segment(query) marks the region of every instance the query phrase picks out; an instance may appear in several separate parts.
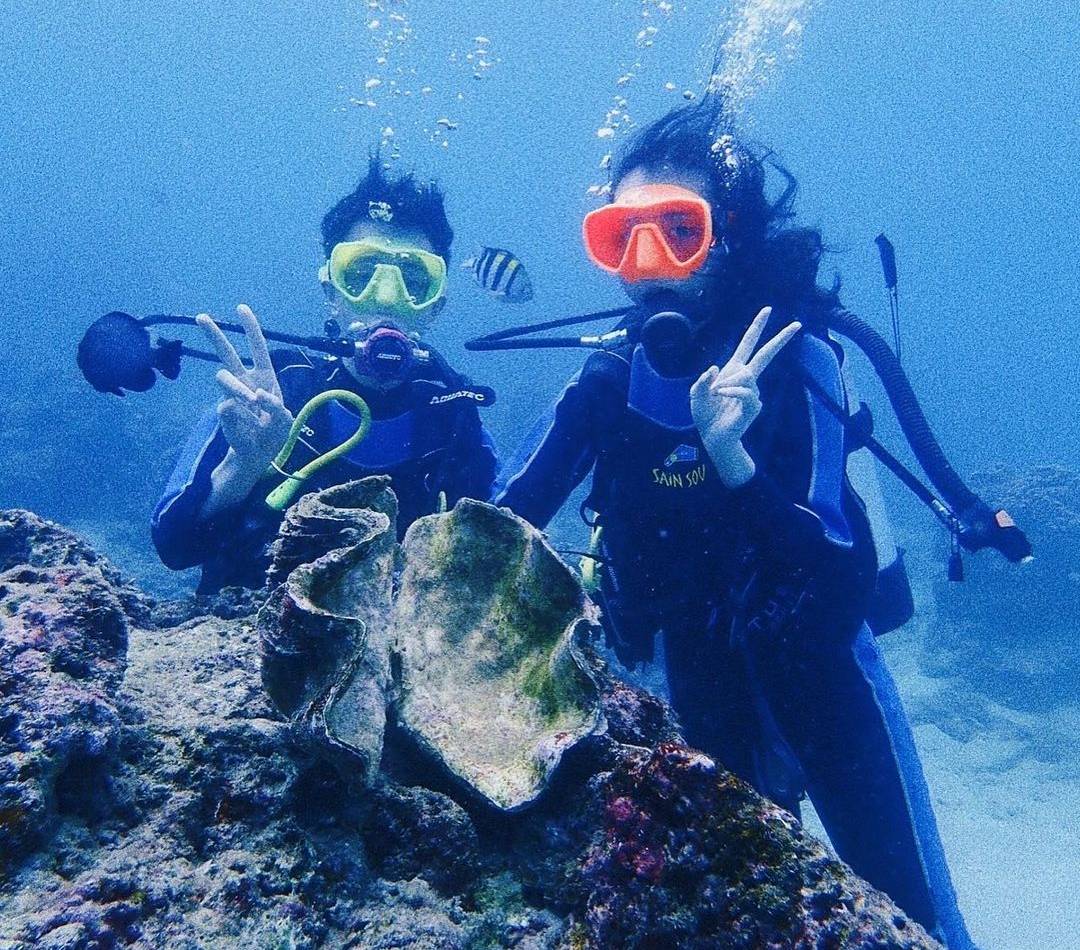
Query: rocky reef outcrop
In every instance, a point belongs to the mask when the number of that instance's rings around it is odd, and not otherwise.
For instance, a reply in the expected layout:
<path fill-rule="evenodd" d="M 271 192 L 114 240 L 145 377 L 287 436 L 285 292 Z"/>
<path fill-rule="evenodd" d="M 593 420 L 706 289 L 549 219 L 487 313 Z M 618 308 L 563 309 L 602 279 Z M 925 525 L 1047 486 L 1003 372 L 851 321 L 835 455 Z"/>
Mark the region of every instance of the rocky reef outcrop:
<path fill-rule="evenodd" d="M 972 687 L 992 700 L 1023 712 L 1044 713 L 1075 700 L 1075 682 L 1080 663 L 1080 644 L 1076 620 L 1080 612 L 1080 472 L 1060 466 L 1045 465 L 1019 471 L 1003 470 L 977 477 L 976 488 L 1002 504 L 1031 537 L 1036 559 L 1018 567 L 991 553 L 967 559 L 966 582 L 957 585 L 938 579 L 934 591 L 933 648 L 928 655 L 932 673 L 949 673 L 961 669 Z"/>
<path fill-rule="evenodd" d="M 923 948 L 937 945 L 780 811 L 681 742 L 669 712 L 658 700 L 615 680 L 583 642 L 580 651 L 599 705 L 595 727 L 566 749 L 543 794 L 528 807 L 511 813 L 469 794 L 437 769 L 398 714 L 399 660 L 369 670 L 393 699 L 379 755 L 363 756 L 326 740 L 328 723 L 312 700 L 352 666 L 330 663 L 324 679 L 292 681 L 293 710 L 285 714 L 263 686 L 260 630 L 264 623 L 237 598 L 220 605 L 154 605 L 72 535 L 25 512 L 0 515 L 0 546 L 6 552 L 0 583 L 0 949 L 124 947 L 752 947 Z M 279 575 L 269 603 L 280 618 L 286 596 L 323 611 L 353 659 L 372 647 L 369 619 L 316 584 L 301 585 L 296 571 L 327 556 L 346 574 L 359 563 L 401 566 L 396 545 L 380 550 L 379 519 L 357 513 L 331 552 L 297 542 L 291 569 Z M 301 656 L 315 630 L 277 625 L 278 643 Z M 558 637 L 542 646 L 550 661 L 563 641 Z"/>
<path fill-rule="evenodd" d="M 0 539 L 9 568 L 0 575 L 0 749 L 5 753 L 0 760 L 0 869 L 11 866 L 49 835 L 64 809 L 94 811 L 94 782 L 105 774 L 107 761 L 116 753 L 122 726 L 115 698 L 125 674 L 128 633 L 127 614 L 113 575 L 74 538 L 52 533 L 38 519 L 7 516 L 0 523 Z"/>

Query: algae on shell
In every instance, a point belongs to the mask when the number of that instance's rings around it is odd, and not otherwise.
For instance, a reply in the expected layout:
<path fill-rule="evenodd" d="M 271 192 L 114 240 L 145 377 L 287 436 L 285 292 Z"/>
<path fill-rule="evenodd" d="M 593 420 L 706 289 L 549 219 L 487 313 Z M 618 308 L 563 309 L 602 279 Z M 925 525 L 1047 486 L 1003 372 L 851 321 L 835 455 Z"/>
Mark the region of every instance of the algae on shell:
<path fill-rule="evenodd" d="M 411 526 L 402 549 L 395 543 L 396 502 L 386 479 L 370 478 L 305 496 L 289 511 L 273 550 L 270 599 L 260 613 L 264 682 L 279 709 L 317 741 L 355 755 L 367 779 L 374 777 L 382 752 L 388 707 L 392 705 L 405 734 L 461 785 L 497 809 L 515 810 L 538 798 L 567 749 L 602 727 L 599 694 L 581 654 L 581 642 L 596 629 L 597 615 L 572 572 L 556 556 L 540 532 L 505 509 L 463 499 L 451 512 L 423 517 Z M 403 566 L 395 589 L 394 570 Z"/>
<path fill-rule="evenodd" d="M 400 695 L 396 714 L 404 730 L 459 781 L 499 809 L 514 810 L 528 805 L 541 794 L 566 750 L 603 727 L 598 691 L 581 654 L 581 641 L 595 629 L 597 616 L 575 577 L 535 528 L 505 509 L 465 499 L 449 513 L 421 518 L 411 526 L 404 542 L 404 565 L 391 612 L 394 649 L 400 660 Z"/>

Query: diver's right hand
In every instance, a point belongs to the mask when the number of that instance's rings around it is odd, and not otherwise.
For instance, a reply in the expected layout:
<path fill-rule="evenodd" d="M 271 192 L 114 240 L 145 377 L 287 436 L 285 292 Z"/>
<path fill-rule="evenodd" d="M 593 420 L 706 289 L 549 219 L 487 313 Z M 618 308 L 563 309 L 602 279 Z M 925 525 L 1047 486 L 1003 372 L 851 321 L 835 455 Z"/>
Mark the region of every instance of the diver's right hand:
<path fill-rule="evenodd" d="M 293 422 L 293 415 L 284 405 L 281 391 L 265 339 L 254 313 L 246 305 L 240 305 L 236 311 L 244 327 L 252 356 L 252 369 L 245 366 L 232 344 L 209 315 L 201 314 L 196 318 L 224 365 L 215 377 L 225 396 L 218 406 L 218 415 L 222 431 L 230 447 L 227 456 L 214 472 L 212 493 L 202 513 L 204 517 L 227 505 L 241 501 L 263 475 L 286 441 Z"/>
<path fill-rule="evenodd" d="M 691 389 L 691 412 L 704 446 L 725 486 L 734 489 L 748 482 L 756 473 L 756 464 L 744 447 L 743 437 L 763 409 L 757 380 L 776 356 L 801 331 L 801 324 L 794 321 L 754 352 L 771 316 L 772 308 L 767 306 L 761 310 L 745 333 L 733 354 L 722 369 L 714 365 L 701 375 Z"/>

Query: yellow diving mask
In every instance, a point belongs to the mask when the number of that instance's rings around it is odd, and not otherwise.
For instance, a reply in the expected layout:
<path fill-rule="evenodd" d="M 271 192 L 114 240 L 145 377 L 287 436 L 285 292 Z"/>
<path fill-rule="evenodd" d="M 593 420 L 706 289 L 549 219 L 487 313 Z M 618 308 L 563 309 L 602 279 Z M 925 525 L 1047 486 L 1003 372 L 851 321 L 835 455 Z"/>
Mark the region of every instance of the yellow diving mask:
<path fill-rule="evenodd" d="M 447 273 L 446 263 L 442 257 L 415 247 L 395 245 L 381 240 L 364 240 L 338 243 L 332 250 L 329 261 L 320 272 L 320 279 L 331 283 L 353 309 L 361 313 L 393 320 L 414 331 L 423 330 L 438 311 L 438 306 L 445 292 Z"/>

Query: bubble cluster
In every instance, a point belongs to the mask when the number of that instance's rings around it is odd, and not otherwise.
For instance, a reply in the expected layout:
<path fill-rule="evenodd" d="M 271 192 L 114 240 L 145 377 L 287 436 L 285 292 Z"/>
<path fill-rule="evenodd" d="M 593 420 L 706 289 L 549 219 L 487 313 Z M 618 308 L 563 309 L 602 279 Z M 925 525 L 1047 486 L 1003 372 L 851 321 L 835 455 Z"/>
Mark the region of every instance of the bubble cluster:
<path fill-rule="evenodd" d="M 726 27 L 726 38 L 722 44 L 719 61 L 706 86 L 707 92 L 723 94 L 731 115 L 742 114 L 751 100 L 770 83 L 781 65 L 795 59 L 807 20 L 814 6 L 814 0 L 738 0 Z"/>
<path fill-rule="evenodd" d="M 672 16 L 674 5 L 668 0 L 639 0 L 640 6 L 639 14 L 641 26 L 634 39 L 635 52 L 633 60 L 626 66 L 615 82 L 617 90 L 596 134 L 599 139 L 613 138 L 619 131 L 633 128 L 634 122 L 624 90 L 633 83 L 642 70 L 647 51 L 653 47 L 666 21 Z"/>
<path fill-rule="evenodd" d="M 379 116 L 381 150 L 385 158 L 396 161 L 400 156 L 400 150 L 395 138 L 396 104 L 401 100 L 413 97 L 418 70 L 412 62 L 412 48 L 415 43 L 415 32 L 410 22 L 406 0 L 364 0 L 362 16 L 364 44 L 371 50 L 371 60 L 360 81 L 360 90 L 348 98 L 349 106 L 373 111 Z"/>
<path fill-rule="evenodd" d="M 616 90 L 602 121 L 596 131 L 596 137 L 600 140 L 611 140 L 635 127 L 635 121 L 631 114 L 627 91 L 643 71 L 646 58 L 674 11 L 674 4 L 668 0 L 639 0 L 639 27 L 634 39 L 634 50 L 633 59 L 624 65 L 622 71 L 615 81 Z M 597 197 L 609 194 L 610 188 L 607 184 L 593 184 L 588 189 L 588 195 Z M 611 163 L 611 152 L 606 152 L 600 162 L 600 170 L 607 170 Z"/>
<path fill-rule="evenodd" d="M 369 201 L 368 212 L 369 218 L 374 221 L 389 222 L 393 219 L 393 210 L 390 204 L 384 201 Z"/>
<path fill-rule="evenodd" d="M 396 128 L 403 126 L 413 127 L 435 145 L 448 149 L 452 135 L 460 126 L 460 121 L 453 113 L 467 97 L 463 90 L 471 83 L 483 79 L 502 59 L 494 53 L 491 38 L 480 35 L 443 51 L 432 49 L 430 42 L 420 43 L 410 15 L 409 0 L 364 0 L 358 31 L 360 43 L 370 52 L 370 60 L 358 82 L 359 90 L 348 96 L 348 107 L 370 110 L 378 117 L 382 153 L 387 162 L 399 159 L 401 155 Z M 421 78 L 419 65 L 422 61 L 446 56 L 451 64 L 460 65 L 463 74 L 461 88 L 439 88 Z"/>
<path fill-rule="evenodd" d="M 718 165 L 734 175 L 739 169 L 739 157 L 734 136 L 729 132 L 723 132 L 718 135 L 711 145 L 710 150 Z"/>
<path fill-rule="evenodd" d="M 483 80 L 489 71 L 502 62 L 502 58 L 495 54 L 491 41 L 488 37 L 481 35 L 472 38 L 471 42 L 462 49 L 451 49 L 447 57 L 449 62 L 475 81 Z M 435 120 L 433 125 L 423 128 L 430 141 L 444 148 L 449 148 L 451 134 L 460 128 L 460 120 L 444 115 Z M 460 89 L 453 94 L 455 104 L 464 102 L 467 97 L 465 92 Z"/>
<path fill-rule="evenodd" d="M 688 86 L 678 83 L 675 78 L 663 77 L 662 92 L 689 104 L 709 96 L 723 96 L 723 117 L 712 146 L 712 154 L 724 170 L 738 174 L 739 152 L 729 131 L 732 123 L 746 124 L 749 102 L 774 79 L 780 67 L 796 57 L 807 22 L 817 0 L 730 0 L 728 14 L 719 19 L 710 35 L 700 48 L 706 64 Z M 655 64 L 648 64 L 649 50 L 653 48 L 672 19 L 676 6 L 667 0 L 639 0 L 639 19 L 633 34 L 633 60 L 623 65 L 616 79 L 610 106 L 595 134 L 605 147 L 598 170 L 608 172 L 612 162 L 611 144 L 617 137 L 636 127 L 628 99 L 632 85 L 655 73 Z M 608 184 L 593 184 L 588 189 L 589 196 L 602 197 L 611 192 Z M 679 4 L 679 16 L 686 14 L 690 4 Z"/>
<path fill-rule="evenodd" d="M 464 64 L 470 72 L 474 80 L 481 80 L 489 70 L 501 62 L 501 58 L 495 55 L 492 49 L 491 40 L 485 36 L 475 36 L 473 41 L 471 49 L 463 53 L 452 51 L 449 58 L 452 63 Z"/>

